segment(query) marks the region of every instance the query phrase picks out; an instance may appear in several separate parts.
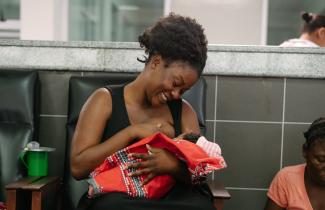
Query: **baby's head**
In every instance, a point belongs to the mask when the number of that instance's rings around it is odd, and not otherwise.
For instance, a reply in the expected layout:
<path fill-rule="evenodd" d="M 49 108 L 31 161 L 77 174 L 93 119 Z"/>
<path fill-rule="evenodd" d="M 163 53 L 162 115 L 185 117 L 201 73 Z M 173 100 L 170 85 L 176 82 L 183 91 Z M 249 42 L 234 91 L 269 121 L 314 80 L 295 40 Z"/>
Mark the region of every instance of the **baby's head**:
<path fill-rule="evenodd" d="M 187 140 L 193 143 L 196 143 L 197 141 L 201 136 L 201 135 L 193 133 L 187 133 L 183 135 L 182 138 L 182 139 Z"/>
<path fill-rule="evenodd" d="M 192 133 L 185 133 L 187 134 L 183 134 L 176 138 L 179 139 L 187 140 L 195 144 L 200 147 L 206 152 L 209 157 L 220 157 L 221 155 L 221 149 L 218 144 L 207 140 L 205 137 L 198 134 Z"/>

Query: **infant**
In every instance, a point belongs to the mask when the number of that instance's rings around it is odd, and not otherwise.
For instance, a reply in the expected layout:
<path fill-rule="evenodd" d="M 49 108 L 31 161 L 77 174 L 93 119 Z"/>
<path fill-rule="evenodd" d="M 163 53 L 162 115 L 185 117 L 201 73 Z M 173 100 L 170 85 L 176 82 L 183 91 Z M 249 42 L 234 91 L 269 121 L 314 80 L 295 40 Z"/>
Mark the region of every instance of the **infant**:
<path fill-rule="evenodd" d="M 183 135 L 181 138 L 171 139 L 160 132 L 141 140 L 121 150 L 106 158 L 105 161 L 92 172 L 88 180 L 89 185 L 88 196 L 93 197 L 110 192 L 124 192 L 132 197 L 161 198 L 175 185 L 175 180 L 169 175 L 162 175 L 154 177 L 150 182 L 145 185 L 141 185 L 143 181 L 148 175 L 142 175 L 133 177 L 128 175 L 136 170 L 132 168 L 128 169 L 126 166 L 131 163 L 139 162 L 140 160 L 128 156 L 128 154 L 135 153 L 147 153 L 149 152 L 146 146 L 148 144 L 153 147 L 166 149 L 175 155 L 176 157 L 185 162 L 188 168 L 193 184 L 197 183 L 214 170 L 218 170 L 226 167 L 226 163 L 221 155 L 221 150 L 218 144 L 208 141 L 205 137 L 192 134 Z"/>

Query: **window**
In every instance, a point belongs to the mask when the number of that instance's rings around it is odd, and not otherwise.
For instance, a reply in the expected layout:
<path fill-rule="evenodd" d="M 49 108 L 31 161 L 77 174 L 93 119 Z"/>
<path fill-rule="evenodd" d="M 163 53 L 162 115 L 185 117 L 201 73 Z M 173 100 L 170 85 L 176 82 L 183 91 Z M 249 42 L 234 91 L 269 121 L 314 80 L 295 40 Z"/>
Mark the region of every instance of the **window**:
<path fill-rule="evenodd" d="M 0 39 L 19 39 L 20 25 L 19 27 L 20 11 L 20 1 L 18 0 L 1 0 L 0 3 Z"/>
<path fill-rule="evenodd" d="M 136 41 L 139 34 L 148 26 L 155 22 L 159 17 L 163 16 L 164 0 L 95 0 L 91 1 L 87 0 L 70 0 L 69 11 L 69 40 L 105 41 Z"/>
<path fill-rule="evenodd" d="M 268 45 L 279 45 L 284 41 L 288 39 L 295 38 L 300 38 L 300 29 L 303 23 L 300 13 L 303 11 L 317 13 L 325 14 L 325 0 L 312 0 L 314 1 L 306 0 L 299 0 L 301 1 L 293 0 L 285 0 L 287 1 L 279 0 L 269 0 L 269 7 L 268 30 L 268 37 L 267 41 Z"/>

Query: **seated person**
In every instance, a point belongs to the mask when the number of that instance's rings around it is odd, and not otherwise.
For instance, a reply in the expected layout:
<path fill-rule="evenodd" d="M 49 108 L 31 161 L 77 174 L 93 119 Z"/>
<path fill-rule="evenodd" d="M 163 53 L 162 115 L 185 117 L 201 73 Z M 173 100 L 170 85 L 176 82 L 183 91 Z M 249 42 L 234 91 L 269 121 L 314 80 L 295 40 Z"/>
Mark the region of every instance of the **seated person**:
<path fill-rule="evenodd" d="M 304 12 L 301 16 L 304 22 L 303 26 L 301 32 L 302 30 L 301 37 L 297 38 L 290 39 L 284 42 L 279 46 L 284 47 L 325 47 L 325 15 L 317 14 L 310 13 Z"/>
<path fill-rule="evenodd" d="M 129 175 L 135 171 L 127 166 L 134 164 L 145 164 L 147 160 L 140 157 L 133 157 L 133 153 L 143 153 L 143 154 L 155 152 L 155 148 L 161 148 L 166 149 L 176 155 L 181 160 L 185 162 L 191 175 L 193 184 L 200 183 L 201 180 L 206 180 L 206 176 L 214 170 L 217 170 L 226 167 L 224 160 L 221 156 L 221 150 L 218 144 L 208 141 L 205 137 L 193 134 L 185 135 L 175 139 L 171 139 L 161 133 L 158 133 L 154 135 L 143 139 L 133 144 L 126 148 L 121 150 L 106 158 L 104 162 L 92 172 L 88 181 L 90 185 L 89 186 L 88 196 L 92 197 L 109 192 L 125 192 L 130 196 L 134 197 L 157 198 L 163 197 L 172 187 L 175 183 L 175 180 L 169 175 L 165 175 L 157 176 L 144 186 L 142 183 L 147 177 L 146 175 L 135 177 Z M 186 141 L 187 139 L 195 142 Z"/>
<path fill-rule="evenodd" d="M 313 122 L 309 128 L 304 134 L 306 141 L 303 145 L 303 155 L 306 160 L 306 163 L 298 165 L 286 167 L 279 171 L 273 180 L 267 194 L 269 198 L 266 205 L 265 210 L 324 210 L 325 208 L 325 133 L 325 118 L 319 118 Z"/>
<path fill-rule="evenodd" d="M 144 50 L 145 56 L 137 59 L 143 64 L 143 71 L 130 83 L 118 85 L 109 85 L 98 89 L 89 97 L 81 110 L 71 144 L 70 161 L 71 174 L 75 179 L 80 180 L 89 178 L 90 173 L 108 157 L 118 151 L 135 143 L 137 139 L 142 139 L 159 132 L 163 133 L 172 139 L 183 133 L 191 132 L 200 133 L 199 123 L 195 112 L 191 106 L 181 98 L 182 94 L 196 83 L 200 77 L 205 66 L 207 57 L 207 42 L 203 27 L 192 18 L 171 14 L 160 19 L 154 24 L 146 29 L 138 38 L 140 45 Z M 172 153 L 164 149 L 156 148 L 152 154 L 141 154 L 143 159 L 147 158 L 147 164 L 140 167 L 136 165 L 131 166 L 135 171 L 132 176 L 148 175 L 143 184 L 156 176 L 165 175 L 171 175 L 175 180 L 175 184 L 162 199 L 148 199 L 141 197 L 133 198 L 126 193 L 118 192 L 109 192 L 95 198 L 88 198 L 88 191 L 84 193 L 79 202 L 78 209 L 105 210 L 177 210 L 181 209 L 192 210 L 215 210 L 213 197 L 206 183 L 193 186 L 187 166 Z"/>

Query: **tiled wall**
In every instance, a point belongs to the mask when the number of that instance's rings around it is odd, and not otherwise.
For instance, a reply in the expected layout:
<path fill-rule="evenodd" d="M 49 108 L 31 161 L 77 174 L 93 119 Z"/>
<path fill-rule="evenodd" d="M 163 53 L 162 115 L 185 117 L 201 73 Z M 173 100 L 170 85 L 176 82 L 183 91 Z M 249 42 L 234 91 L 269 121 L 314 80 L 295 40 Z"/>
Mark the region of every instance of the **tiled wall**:
<path fill-rule="evenodd" d="M 325 78 L 325 48 L 291 48 L 260 46 L 233 46 L 209 45 L 207 64 L 204 71 L 208 85 L 207 98 L 207 137 L 212 140 L 216 140 L 221 146 L 228 165 L 228 169 L 215 173 L 214 178 L 222 180 L 233 197 L 225 203 L 225 210 L 261 210 L 265 204 L 267 188 L 275 173 L 284 166 L 303 162 L 301 151 L 301 146 L 304 141 L 302 134 L 308 127 L 309 123 L 319 116 L 325 116 L 325 98 L 321 96 L 325 89 L 325 84 L 323 80 L 313 79 L 293 79 L 297 78 Z M 58 148 L 49 156 L 50 166 L 49 174 L 62 176 L 64 164 L 68 97 L 68 85 L 69 79 L 72 75 L 107 74 L 106 72 L 138 72 L 143 68 L 143 64 L 138 62 L 135 58 L 143 56 L 143 51 L 137 43 L 81 42 L 64 42 L 0 40 L 0 69 L 40 69 L 40 76 L 42 88 L 40 141 L 43 146 L 48 146 Z"/>
<path fill-rule="evenodd" d="M 303 162 L 301 151 L 301 146 L 304 141 L 302 132 L 306 130 L 310 122 L 320 116 L 325 116 L 325 97 L 321 97 L 325 86 L 324 80 L 309 79 L 242 77 L 213 76 L 205 75 L 208 87 L 207 92 L 207 109 L 206 113 L 207 125 L 207 137 L 219 143 L 223 150 L 224 156 L 228 165 L 228 169 L 215 173 L 214 179 L 221 179 L 232 195 L 231 200 L 225 202 L 225 210 L 258 210 L 263 209 L 266 199 L 266 193 L 270 182 L 277 171 L 284 166 Z M 69 78 L 73 75 L 108 74 L 102 73 L 67 71 L 40 71 L 40 76 L 42 88 L 40 141 L 42 145 L 56 147 L 57 151 L 50 155 L 50 175 L 63 175 L 64 154 L 65 146 L 62 140 L 66 136 L 65 126 L 67 119 L 68 87 Z"/>
<path fill-rule="evenodd" d="M 243 77 L 211 76 L 205 76 L 208 84 L 207 101 L 207 112 L 208 138 L 213 139 L 221 145 L 228 167 L 225 171 L 216 172 L 214 178 L 223 181 L 232 196 L 231 200 L 225 202 L 225 210 L 262 210 L 266 201 L 266 193 L 272 178 L 279 169 L 285 166 L 304 162 L 301 150 L 304 141 L 303 134 L 313 120 L 321 116 L 325 116 L 325 98 L 321 96 L 325 89 L 325 82 L 322 80 L 310 79 Z"/>

